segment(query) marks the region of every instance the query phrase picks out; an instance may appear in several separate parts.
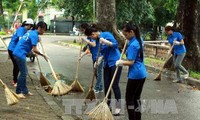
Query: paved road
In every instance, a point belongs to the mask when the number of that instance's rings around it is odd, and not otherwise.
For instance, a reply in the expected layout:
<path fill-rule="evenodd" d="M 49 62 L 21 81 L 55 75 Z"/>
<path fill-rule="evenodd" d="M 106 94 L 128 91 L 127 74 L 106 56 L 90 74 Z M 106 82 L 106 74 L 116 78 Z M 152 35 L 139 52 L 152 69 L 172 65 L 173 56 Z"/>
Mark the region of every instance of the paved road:
<path fill-rule="evenodd" d="M 142 115 L 143 120 L 190 120 L 188 119 L 195 120 L 200 120 L 200 104 L 199 100 L 200 96 L 200 92 L 192 89 L 188 86 L 184 84 L 180 84 L 172 83 L 172 79 L 165 75 L 160 83 L 152 80 L 156 75 L 148 71 L 148 76 L 144 86 L 144 89 L 142 94 L 143 110 L 143 117 Z M 61 40 L 71 40 L 78 39 L 77 37 L 57 36 L 44 36 L 42 38 L 45 49 L 49 57 L 56 72 L 65 76 L 65 79 L 69 85 L 74 80 L 75 76 L 77 59 L 79 51 L 80 49 L 63 46 L 56 44 L 56 41 Z M 83 118 L 82 119 L 86 120 L 87 118 L 83 113 L 87 107 L 83 104 L 81 100 L 86 96 L 82 93 L 73 94 L 75 93 L 56 98 L 55 97 L 55 101 L 63 108 L 68 115 L 69 113 L 75 117 Z M 84 87 L 87 93 L 88 89 L 92 76 L 92 64 L 90 56 L 86 56 L 81 62 L 80 67 L 79 81 Z M 124 98 L 127 78 L 127 69 L 128 68 L 124 67 L 120 82 L 120 86 L 122 93 L 122 98 Z M 50 69 L 47 63 L 40 56 L 40 60 L 42 65 L 42 70 L 46 73 L 51 73 Z M 127 114 L 124 110 L 123 113 L 120 117 L 116 117 L 117 120 L 127 120 Z M 36 63 L 29 63 L 30 70 L 38 69 Z M 70 105 L 78 107 L 72 109 L 71 114 L 69 111 Z M 102 100 L 103 94 L 99 94 L 97 97 Z M 73 101 L 75 103 L 69 103 Z M 91 103 L 87 105 L 92 105 Z"/>

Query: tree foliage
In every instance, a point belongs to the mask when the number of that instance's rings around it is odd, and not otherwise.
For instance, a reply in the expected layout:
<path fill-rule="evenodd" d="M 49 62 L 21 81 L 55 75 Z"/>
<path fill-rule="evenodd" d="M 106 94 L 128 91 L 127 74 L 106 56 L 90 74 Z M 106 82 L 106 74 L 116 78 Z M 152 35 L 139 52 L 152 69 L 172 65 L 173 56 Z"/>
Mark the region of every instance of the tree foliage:
<path fill-rule="evenodd" d="M 61 0 L 57 1 L 52 2 L 59 7 L 58 8 L 63 9 L 65 10 L 65 14 L 66 18 L 68 16 L 72 16 L 78 19 L 79 20 L 92 20 L 93 16 L 93 0 Z"/>

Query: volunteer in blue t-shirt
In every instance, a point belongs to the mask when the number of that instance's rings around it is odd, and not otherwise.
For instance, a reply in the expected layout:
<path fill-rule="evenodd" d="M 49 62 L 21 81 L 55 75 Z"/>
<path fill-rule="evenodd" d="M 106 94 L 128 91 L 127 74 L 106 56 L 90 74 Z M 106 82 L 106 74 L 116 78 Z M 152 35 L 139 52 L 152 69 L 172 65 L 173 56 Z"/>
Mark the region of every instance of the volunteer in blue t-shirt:
<path fill-rule="evenodd" d="M 95 63 L 97 59 L 97 57 L 99 46 L 100 45 L 99 40 L 94 40 L 89 37 L 85 38 L 86 37 L 81 37 L 82 40 L 87 43 L 87 45 L 92 55 L 93 66 L 95 67 Z M 96 93 L 103 92 L 102 74 L 103 64 L 103 58 L 101 55 L 98 60 L 98 64 L 96 78 L 96 83 L 94 88 L 94 92 Z M 80 30 L 84 33 L 86 28 L 90 26 L 90 25 L 86 23 L 82 23 L 81 26 Z M 82 54 L 80 59 L 88 53 L 86 52 L 83 54 Z"/>
<path fill-rule="evenodd" d="M 12 37 L 8 47 L 8 52 L 13 64 L 13 84 L 16 88 L 17 84 L 17 79 L 19 71 L 17 64 L 13 56 L 13 51 L 21 37 L 28 31 L 26 30 L 30 30 L 34 25 L 34 23 L 32 19 L 30 18 L 29 18 L 21 24 L 23 25 L 17 29 L 17 32 L 16 30 Z"/>
<path fill-rule="evenodd" d="M 118 43 L 114 37 L 110 32 L 101 32 L 93 25 L 92 27 L 86 28 L 85 34 L 91 38 L 97 40 L 98 38 L 102 47 L 101 48 L 101 53 L 104 59 L 103 60 L 104 66 L 103 64 L 104 76 L 104 87 L 105 95 L 107 92 L 109 87 L 115 71 L 116 67 L 115 63 L 120 57 L 120 52 L 118 48 Z M 119 86 L 119 82 L 121 74 L 122 68 L 123 67 L 119 67 L 119 69 L 115 78 L 112 88 L 114 92 L 116 101 L 116 108 L 114 113 L 112 114 L 116 115 L 119 115 L 121 110 L 121 92 Z M 110 91 L 108 98 L 108 106 L 111 108 L 110 104 L 111 100 L 111 93 Z"/>
<path fill-rule="evenodd" d="M 126 53 L 126 60 L 118 60 L 116 63 L 117 66 L 129 66 L 128 75 L 128 80 L 126 90 L 126 97 L 125 95 L 127 109 L 129 118 L 131 120 L 141 120 L 141 105 L 140 98 L 145 80 L 146 78 L 146 69 L 144 64 L 143 45 L 143 41 L 141 37 L 140 36 L 139 28 L 137 26 L 130 23 L 128 23 L 123 26 L 123 33 L 127 40 L 129 40 L 129 41 Z"/>
<path fill-rule="evenodd" d="M 174 32 L 174 30 L 172 26 L 166 26 L 165 29 L 165 31 L 168 35 L 168 41 L 172 48 L 173 45 L 173 61 L 176 71 L 177 79 L 172 81 L 175 82 L 181 83 L 184 80 L 181 78 L 187 79 L 189 76 L 189 72 L 181 65 L 186 53 L 186 49 L 184 43 L 184 41 L 182 35 L 178 32 Z M 181 77 L 180 72 L 180 71 L 183 72 L 183 77 Z"/>
<path fill-rule="evenodd" d="M 48 58 L 46 56 L 40 53 L 36 46 L 39 41 L 39 36 L 37 35 L 42 35 L 47 29 L 47 25 L 46 23 L 41 21 L 36 26 L 36 30 L 31 30 L 29 31 L 20 39 L 13 52 L 14 58 L 16 60 L 20 73 L 20 74 L 17 80 L 17 85 L 16 92 L 19 96 L 21 98 L 26 98 L 25 95 L 34 95 L 30 92 L 29 92 L 27 87 L 26 84 L 27 69 L 26 64 L 26 54 L 33 50 L 33 52 L 44 57 L 46 61 Z"/>

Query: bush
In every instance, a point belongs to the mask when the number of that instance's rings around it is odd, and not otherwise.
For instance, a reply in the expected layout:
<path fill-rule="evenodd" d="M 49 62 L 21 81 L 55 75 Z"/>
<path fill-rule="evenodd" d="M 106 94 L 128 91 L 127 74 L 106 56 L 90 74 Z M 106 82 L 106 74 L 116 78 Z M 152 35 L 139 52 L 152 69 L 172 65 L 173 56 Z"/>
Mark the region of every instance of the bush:
<path fill-rule="evenodd" d="M 0 35 L 6 35 L 6 32 L 2 31 L 0 31 Z"/>

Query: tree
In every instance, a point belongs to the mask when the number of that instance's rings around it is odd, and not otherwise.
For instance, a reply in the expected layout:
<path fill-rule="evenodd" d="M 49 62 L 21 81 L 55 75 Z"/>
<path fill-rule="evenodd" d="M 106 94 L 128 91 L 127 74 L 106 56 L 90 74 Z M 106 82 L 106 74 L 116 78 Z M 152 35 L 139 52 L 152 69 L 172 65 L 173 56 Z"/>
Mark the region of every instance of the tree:
<path fill-rule="evenodd" d="M 200 1 L 198 0 L 179 0 L 179 6 L 178 6 L 176 18 L 175 23 L 175 27 L 183 34 L 184 38 L 185 45 L 187 50 L 187 53 L 183 63 L 186 68 L 188 68 L 192 70 L 200 71 L 200 34 L 199 36 L 200 30 Z"/>

